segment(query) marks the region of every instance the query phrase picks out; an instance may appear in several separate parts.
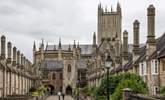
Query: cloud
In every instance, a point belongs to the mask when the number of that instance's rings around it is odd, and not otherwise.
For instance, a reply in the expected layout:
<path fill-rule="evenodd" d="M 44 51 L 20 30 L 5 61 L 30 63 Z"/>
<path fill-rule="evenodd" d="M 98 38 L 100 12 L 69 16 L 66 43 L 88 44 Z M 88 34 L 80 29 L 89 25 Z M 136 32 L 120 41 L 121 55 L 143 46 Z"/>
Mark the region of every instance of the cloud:
<path fill-rule="evenodd" d="M 58 44 L 59 37 L 63 38 L 62 39 L 62 43 L 73 43 L 73 40 L 80 41 L 80 43 L 92 43 L 92 36 L 94 31 L 97 31 L 97 5 L 101 2 L 105 6 L 107 5 L 110 10 L 111 4 L 116 8 L 117 0 L 1 0 L 0 7 L 0 32 L 6 35 L 8 40 L 11 40 L 20 50 L 24 52 L 27 57 L 31 59 L 32 57 L 32 47 L 34 39 L 38 45 L 42 37 L 47 41 L 53 44 Z M 164 14 L 164 6 L 165 0 L 119 0 L 121 4 L 122 8 L 123 16 L 123 25 L 122 30 L 126 29 L 130 32 L 129 38 L 132 42 L 132 24 L 135 19 L 139 19 L 141 23 L 141 42 L 145 41 L 147 33 L 146 28 L 146 9 L 150 3 L 154 4 L 157 10 L 156 23 L 156 31 L 159 37 L 164 30 L 165 23 Z"/>

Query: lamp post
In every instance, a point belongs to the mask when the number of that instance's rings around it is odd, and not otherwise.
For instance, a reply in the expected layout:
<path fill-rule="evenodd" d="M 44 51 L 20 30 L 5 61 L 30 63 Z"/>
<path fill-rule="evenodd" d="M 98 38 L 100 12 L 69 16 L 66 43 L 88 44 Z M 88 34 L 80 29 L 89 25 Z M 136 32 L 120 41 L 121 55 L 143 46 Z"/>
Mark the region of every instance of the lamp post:
<path fill-rule="evenodd" d="M 77 83 L 77 100 L 79 100 L 79 86 L 80 80 L 78 78 Z"/>
<path fill-rule="evenodd" d="M 110 55 L 108 55 L 106 60 L 105 61 L 105 67 L 107 70 L 107 100 L 109 100 L 109 94 L 110 96 L 109 91 L 109 70 L 112 65 L 112 59 Z"/>

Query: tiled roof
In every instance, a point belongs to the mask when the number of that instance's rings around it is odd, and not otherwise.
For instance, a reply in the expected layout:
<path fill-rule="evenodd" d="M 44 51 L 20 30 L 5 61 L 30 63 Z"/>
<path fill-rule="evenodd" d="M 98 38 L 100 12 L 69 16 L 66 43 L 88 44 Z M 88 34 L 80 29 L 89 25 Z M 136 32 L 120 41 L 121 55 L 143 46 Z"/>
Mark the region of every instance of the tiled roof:
<path fill-rule="evenodd" d="M 79 45 L 79 46 L 81 49 L 81 54 L 92 54 L 92 45 Z M 57 49 L 55 50 L 58 50 L 58 45 L 47 45 L 45 50 L 49 51 Z M 68 51 L 69 45 L 62 45 L 62 50 L 66 51 L 67 49 Z M 70 47 L 72 51 L 73 49 L 73 45 L 70 45 Z"/>
<path fill-rule="evenodd" d="M 87 68 L 87 64 L 85 60 L 81 60 L 77 61 L 78 70 L 79 69 L 86 69 Z"/>
<path fill-rule="evenodd" d="M 62 61 L 52 60 L 45 60 L 47 61 L 43 61 L 40 66 L 40 70 L 56 70 L 64 68 L 63 67 L 63 62 Z"/>

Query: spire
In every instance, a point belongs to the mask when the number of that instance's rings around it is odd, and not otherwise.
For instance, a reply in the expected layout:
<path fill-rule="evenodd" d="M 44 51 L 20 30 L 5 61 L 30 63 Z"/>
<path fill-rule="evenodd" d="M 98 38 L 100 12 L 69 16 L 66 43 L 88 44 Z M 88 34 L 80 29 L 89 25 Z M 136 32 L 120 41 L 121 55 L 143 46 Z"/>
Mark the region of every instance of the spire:
<path fill-rule="evenodd" d="M 98 6 L 98 9 L 101 9 L 101 1 Z"/>
<path fill-rule="evenodd" d="M 47 51 L 48 46 L 48 42 L 47 41 L 46 49 Z"/>
<path fill-rule="evenodd" d="M 77 46 L 78 50 L 80 47 L 79 46 L 79 42 L 78 42 Z"/>
<path fill-rule="evenodd" d="M 120 15 L 121 13 L 121 7 L 119 2 L 118 0 L 117 7 L 117 11 Z"/>
<path fill-rule="evenodd" d="M 74 42 L 73 48 L 76 48 L 75 39 Z"/>
<path fill-rule="evenodd" d="M 56 45 L 54 43 L 54 50 L 56 50 Z"/>
<path fill-rule="evenodd" d="M 96 45 L 96 33 L 94 31 L 93 36 L 93 46 Z"/>
<path fill-rule="evenodd" d="M 42 44 L 41 44 L 43 47 L 44 43 L 44 39 L 42 37 L 41 41 L 42 39 Z"/>
<path fill-rule="evenodd" d="M 33 46 L 33 51 L 36 51 L 36 47 L 35 40 Z"/>
<path fill-rule="evenodd" d="M 107 6 L 106 4 L 105 12 L 107 12 Z"/>
<path fill-rule="evenodd" d="M 59 46 L 57 47 L 61 48 L 61 38 L 59 38 Z"/>
<path fill-rule="evenodd" d="M 71 48 L 69 43 L 69 47 L 68 50 L 71 51 Z"/>
<path fill-rule="evenodd" d="M 111 4 L 111 12 L 113 12 L 113 6 Z"/>

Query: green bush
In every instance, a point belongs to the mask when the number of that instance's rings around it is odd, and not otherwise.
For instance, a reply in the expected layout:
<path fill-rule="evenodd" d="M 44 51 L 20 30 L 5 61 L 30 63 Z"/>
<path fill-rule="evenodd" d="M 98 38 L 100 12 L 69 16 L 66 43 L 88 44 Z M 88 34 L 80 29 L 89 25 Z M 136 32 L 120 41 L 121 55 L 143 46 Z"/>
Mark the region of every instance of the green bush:
<path fill-rule="evenodd" d="M 135 74 L 129 73 L 124 73 L 122 74 L 109 76 L 109 80 L 108 87 L 107 86 L 107 81 L 106 77 L 104 78 L 103 79 L 101 83 L 101 84 L 96 91 L 96 94 L 95 94 L 97 98 L 102 98 L 106 97 L 107 93 L 107 87 L 111 96 L 112 94 L 111 99 L 112 100 L 121 100 L 122 98 L 122 93 L 124 88 L 130 88 L 132 89 L 134 93 L 142 93 L 144 94 L 148 93 L 148 88 L 146 84 L 142 79 L 141 77 Z M 97 100 L 101 100 L 103 99 L 99 99 Z"/>
<path fill-rule="evenodd" d="M 165 86 L 163 87 L 161 87 L 160 90 L 160 94 L 164 96 L 165 96 Z"/>
<path fill-rule="evenodd" d="M 121 81 L 121 84 L 120 82 L 117 88 L 116 88 L 114 93 L 113 94 L 112 93 L 111 100 L 122 100 L 122 96 L 123 90 L 124 88 L 128 88 L 133 89 L 131 90 L 135 93 L 140 93 L 144 94 L 148 93 L 148 91 L 147 87 L 146 87 L 143 85 L 139 83 L 140 82 L 135 79 L 129 79 Z"/>

